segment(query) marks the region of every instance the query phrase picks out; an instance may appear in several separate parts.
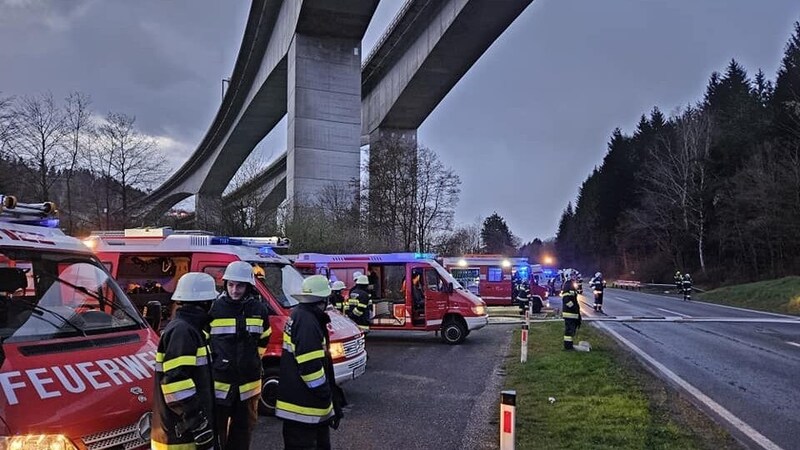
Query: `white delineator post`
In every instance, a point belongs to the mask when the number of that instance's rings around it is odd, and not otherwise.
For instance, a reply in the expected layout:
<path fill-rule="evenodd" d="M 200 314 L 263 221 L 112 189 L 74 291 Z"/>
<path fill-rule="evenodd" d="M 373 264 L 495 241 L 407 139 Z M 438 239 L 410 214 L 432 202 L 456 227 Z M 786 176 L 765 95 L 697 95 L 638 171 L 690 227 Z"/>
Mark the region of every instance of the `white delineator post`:
<path fill-rule="evenodd" d="M 527 361 L 528 345 L 528 335 L 530 320 L 530 314 L 529 309 L 531 308 L 526 308 L 524 314 L 524 321 L 522 325 L 521 334 L 521 352 L 520 350 L 521 363 L 525 363 Z"/>
<path fill-rule="evenodd" d="M 515 447 L 515 419 L 516 391 L 514 390 L 501 391 L 500 420 L 500 450 L 513 450 Z"/>

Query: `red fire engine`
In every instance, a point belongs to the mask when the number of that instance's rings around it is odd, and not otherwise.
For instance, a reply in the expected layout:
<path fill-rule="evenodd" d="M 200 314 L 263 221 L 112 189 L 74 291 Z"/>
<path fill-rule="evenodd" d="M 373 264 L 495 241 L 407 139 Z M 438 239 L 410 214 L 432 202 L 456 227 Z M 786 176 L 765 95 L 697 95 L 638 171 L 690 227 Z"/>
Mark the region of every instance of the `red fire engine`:
<path fill-rule="evenodd" d="M 330 279 L 343 281 L 349 289 L 354 285 L 353 274 L 358 271 L 369 277 L 372 306 L 369 330 L 378 330 L 441 331 L 442 340 L 450 344 L 460 344 L 472 330 L 480 329 L 488 323 L 484 302 L 465 289 L 436 262 L 433 254 L 413 253 L 369 254 L 353 255 L 333 255 L 305 253 L 297 256 L 295 265 L 304 275 L 323 274 Z M 424 303 L 418 301 L 415 306 L 413 289 L 418 289 Z M 414 279 L 419 279 L 419 285 L 411 285 Z"/>
<path fill-rule="evenodd" d="M 54 218 L 55 207 L 52 203 L 18 204 L 13 197 L 0 195 L 0 396 L 0 449 L 25 449 L 150 448 L 150 420 L 154 383 L 153 379 L 158 338 L 101 263 L 79 240 L 65 235 L 58 228 L 58 220 Z"/>
<path fill-rule="evenodd" d="M 273 330 L 267 350 L 263 358 L 264 372 L 260 412 L 267 414 L 273 413 L 277 393 L 279 360 L 281 355 L 284 325 L 297 301 L 292 296 L 300 291 L 303 278 L 286 258 L 275 253 L 274 247 L 287 245 L 289 240 L 274 238 L 242 238 L 215 236 L 205 232 L 192 231 L 186 232 L 174 231 L 168 228 L 155 228 L 94 233 L 84 242 L 94 250 L 136 304 L 141 308 L 154 301 L 160 303 L 169 311 L 171 293 L 181 275 L 188 272 L 204 272 L 213 276 L 221 289 L 224 270 L 231 261 L 242 260 L 253 265 L 257 280 L 257 289 L 270 310 L 270 324 Z M 333 359 L 336 382 L 341 383 L 359 377 L 365 372 L 367 356 L 363 334 L 353 322 L 329 308 L 330 353 Z"/>
<path fill-rule="evenodd" d="M 539 285 L 538 278 L 542 268 L 538 265 L 530 265 L 527 258 L 508 258 L 501 255 L 466 255 L 462 257 L 448 257 L 443 259 L 443 266 L 456 280 L 491 306 L 506 306 L 518 304 L 517 295 L 517 286 L 520 282 L 525 283 L 530 290 L 530 295 L 539 297 L 540 301 L 544 304 L 548 297 L 547 289 Z"/>

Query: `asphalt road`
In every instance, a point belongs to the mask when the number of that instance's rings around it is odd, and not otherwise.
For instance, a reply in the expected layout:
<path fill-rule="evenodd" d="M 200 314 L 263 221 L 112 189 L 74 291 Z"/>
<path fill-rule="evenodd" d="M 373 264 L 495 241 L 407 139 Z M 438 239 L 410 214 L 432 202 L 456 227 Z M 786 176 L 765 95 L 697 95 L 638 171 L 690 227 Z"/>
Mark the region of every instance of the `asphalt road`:
<path fill-rule="evenodd" d="M 759 445 L 750 440 L 752 448 L 769 447 L 770 442 L 783 449 L 800 449 L 800 320 L 787 316 L 737 309 L 694 301 L 686 302 L 672 297 L 609 289 L 605 294 L 603 310 L 606 316 L 665 317 L 664 322 L 602 322 L 638 347 L 651 357 L 720 405 L 746 425 L 727 427 L 739 429 L 734 434 L 741 438 L 743 429 L 750 427 L 768 439 Z M 593 299 L 581 296 L 583 317 L 599 316 L 591 307 Z M 726 322 L 726 320 L 747 320 L 744 322 Z"/>
<path fill-rule="evenodd" d="M 506 354 L 514 325 L 490 325 L 469 335 L 462 345 L 448 346 L 431 333 L 387 332 L 371 332 L 367 339 L 368 362 L 366 374 L 343 385 L 349 404 L 339 429 L 331 432 L 333 448 L 341 449 L 495 449 L 498 445 L 496 411 L 503 377 L 497 372 Z M 251 447 L 261 449 L 283 449 L 280 419 L 261 417 Z"/>

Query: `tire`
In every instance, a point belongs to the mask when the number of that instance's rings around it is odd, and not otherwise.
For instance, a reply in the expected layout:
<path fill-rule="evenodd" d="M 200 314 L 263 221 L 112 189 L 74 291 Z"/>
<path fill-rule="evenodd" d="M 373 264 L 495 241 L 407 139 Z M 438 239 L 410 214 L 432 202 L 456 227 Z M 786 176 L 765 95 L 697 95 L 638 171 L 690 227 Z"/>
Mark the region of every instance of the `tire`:
<path fill-rule="evenodd" d="M 441 331 L 441 337 L 444 342 L 450 345 L 455 345 L 460 344 L 463 342 L 467 335 L 468 330 L 462 320 L 456 319 L 448 319 L 443 325 Z"/>
<path fill-rule="evenodd" d="M 259 415 L 274 416 L 275 412 L 275 404 L 277 397 L 277 391 L 279 380 L 279 368 L 275 366 L 266 366 L 265 364 L 262 380 L 262 389 L 261 396 L 258 403 L 258 409 Z"/>

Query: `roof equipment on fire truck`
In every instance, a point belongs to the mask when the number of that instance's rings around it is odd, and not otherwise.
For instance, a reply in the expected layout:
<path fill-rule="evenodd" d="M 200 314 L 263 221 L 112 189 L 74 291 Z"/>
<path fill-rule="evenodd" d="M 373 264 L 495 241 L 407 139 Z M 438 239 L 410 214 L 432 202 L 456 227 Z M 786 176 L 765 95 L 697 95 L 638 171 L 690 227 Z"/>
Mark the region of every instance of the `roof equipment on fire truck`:
<path fill-rule="evenodd" d="M 19 224 L 49 227 L 54 228 L 58 227 L 59 221 L 57 218 L 58 210 L 54 202 L 32 203 L 19 203 L 14 196 L 0 194 L 0 220 Z"/>

